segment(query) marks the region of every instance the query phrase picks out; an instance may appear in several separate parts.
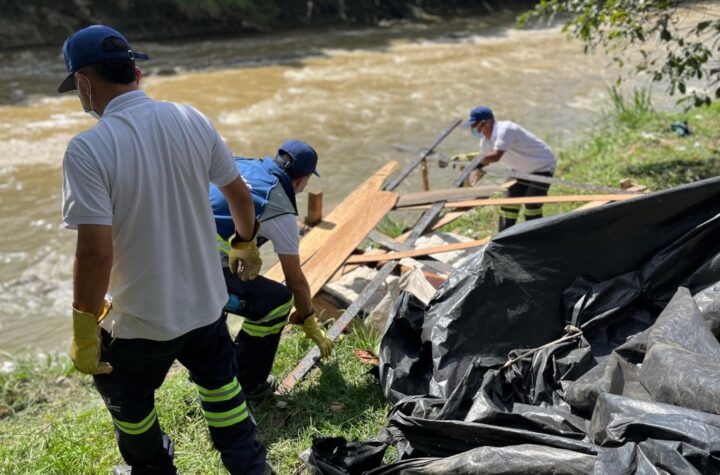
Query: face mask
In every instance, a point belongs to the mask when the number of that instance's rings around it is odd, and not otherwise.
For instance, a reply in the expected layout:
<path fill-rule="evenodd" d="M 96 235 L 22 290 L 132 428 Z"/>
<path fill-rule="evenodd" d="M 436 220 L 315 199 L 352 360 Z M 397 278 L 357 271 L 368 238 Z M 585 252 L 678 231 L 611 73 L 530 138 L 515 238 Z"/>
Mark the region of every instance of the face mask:
<path fill-rule="evenodd" d="M 476 129 L 478 128 L 475 128 L 471 129 L 471 134 L 475 137 L 479 139 L 484 139 L 484 134 L 481 132 Z"/>
<path fill-rule="evenodd" d="M 89 80 L 85 79 L 88 83 L 89 95 L 89 105 L 86 105 L 83 101 L 79 86 L 78 84 L 78 95 L 84 112 L 88 114 L 97 120 L 101 120 L 101 116 L 93 109 L 92 104 L 92 91 L 91 86 Z"/>

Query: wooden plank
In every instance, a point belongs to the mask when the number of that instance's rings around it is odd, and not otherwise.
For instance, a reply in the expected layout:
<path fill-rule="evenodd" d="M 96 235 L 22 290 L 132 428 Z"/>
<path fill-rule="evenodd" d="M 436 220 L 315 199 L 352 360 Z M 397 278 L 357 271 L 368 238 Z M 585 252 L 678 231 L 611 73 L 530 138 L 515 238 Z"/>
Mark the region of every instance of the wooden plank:
<path fill-rule="evenodd" d="M 435 231 L 444 226 L 458 219 L 466 214 L 471 208 L 456 208 L 456 210 L 447 213 L 440 219 L 429 228 L 430 233 L 431 232 Z M 408 237 L 410 232 L 408 231 L 398 236 L 395 240 L 398 243 L 403 243 Z"/>
<path fill-rule="evenodd" d="M 469 208 L 485 206 L 496 206 L 516 204 L 540 204 L 597 201 L 619 201 L 633 198 L 641 195 L 631 194 L 609 194 L 605 195 L 561 195 L 507 198 L 484 199 L 461 201 L 446 203 L 446 207 L 459 208 Z M 403 207 L 402 210 L 422 210 L 429 209 L 431 205 L 417 205 L 419 206 Z"/>
<path fill-rule="evenodd" d="M 308 193 L 308 213 L 305 219 L 305 224 L 312 226 L 318 224 L 322 219 L 322 209 L 323 195 L 321 191 L 317 193 Z"/>
<path fill-rule="evenodd" d="M 353 264 L 388 261 L 389 260 L 397 260 L 408 257 L 413 257 L 424 256 L 432 254 L 462 250 L 481 246 L 487 243 L 490 239 L 489 237 L 483 239 L 466 242 L 455 243 L 439 246 L 396 252 L 369 254 L 354 255 L 347 259 L 346 263 Z"/>
<path fill-rule="evenodd" d="M 348 216 L 348 220 L 343 224 L 339 226 L 333 235 L 331 245 L 325 246 L 314 254 L 303 266 L 303 272 L 308 281 L 313 296 L 318 293 L 348 257 L 374 228 L 377 224 L 393 207 L 399 196 L 393 192 L 377 192 L 366 195 L 360 202 L 360 206 L 354 215 Z"/>
<path fill-rule="evenodd" d="M 379 190 L 388 177 L 397 169 L 398 165 L 397 161 L 390 161 L 377 172 L 360 185 L 336 207 L 316 226 L 305 235 L 300 242 L 300 258 L 301 264 L 305 263 L 330 240 L 337 227 L 346 221 L 349 216 L 353 216 L 367 194 Z M 275 281 L 284 282 L 284 276 L 279 261 L 267 271 L 264 276 Z"/>
<path fill-rule="evenodd" d="M 602 193 L 620 193 L 625 191 L 621 189 L 599 185 L 571 181 L 552 177 L 548 177 L 524 172 L 510 168 L 506 168 L 502 166 L 495 166 L 491 165 L 484 168 L 484 171 L 489 175 L 510 177 L 533 183 L 539 183 L 591 190 Z"/>
<path fill-rule="evenodd" d="M 435 203 L 439 201 L 454 202 L 490 197 L 493 193 L 505 192 L 506 188 L 500 185 L 484 185 L 480 186 L 446 189 L 436 190 L 428 192 L 413 193 L 402 195 L 398 201 L 397 208 Z"/>

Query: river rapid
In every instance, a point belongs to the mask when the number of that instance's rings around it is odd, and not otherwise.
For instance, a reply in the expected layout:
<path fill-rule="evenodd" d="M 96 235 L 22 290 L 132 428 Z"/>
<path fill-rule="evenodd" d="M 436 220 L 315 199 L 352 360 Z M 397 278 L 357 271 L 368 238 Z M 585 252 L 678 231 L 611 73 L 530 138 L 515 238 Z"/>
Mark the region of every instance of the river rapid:
<path fill-rule="evenodd" d="M 373 28 L 311 30 L 229 39 L 210 39 L 134 44 L 135 49 L 149 53 L 152 60 L 140 66 L 150 73 L 141 84 L 153 98 L 192 104 L 211 119 L 236 155 L 255 157 L 274 154 L 279 143 L 290 138 L 306 140 L 320 153 L 319 178 L 312 178 L 308 191 L 323 191 L 326 210 L 390 158 L 405 163 L 413 157 L 393 150 L 391 143 L 426 146 L 456 117 L 465 117 L 470 108 L 484 103 L 494 108 L 497 117 L 515 120 L 557 148 L 591 126 L 600 114 L 608 84 L 618 75 L 604 55 L 584 55 L 580 44 L 569 41 L 557 28 L 517 31 L 510 16 L 499 15 L 488 18 L 466 18 L 426 23 L 396 23 Z M 1 52 L 0 78 L 7 86 L 0 97 L 0 334 L 0 352 L 65 351 L 71 337 L 72 269 L 75 235 L 61 223 L 61 165 L 65 147 L 72 135 L 93 126 L 93 119 L 83 113 L 74 93 L 61 96 L 54 93 L 65 73 L 59 44 L 57 49 Z M 439 149 L 449 154 L 468 151 L 477 147 L 466 130 L 456 130 Z M 431 167 L 432 186 L 445 188 L 457 171 Z M 417 190 L 419 181 L 415 176 L 400 191 Z M 304 198 L 298 201 L 301 211 L 307 206 Z"/>

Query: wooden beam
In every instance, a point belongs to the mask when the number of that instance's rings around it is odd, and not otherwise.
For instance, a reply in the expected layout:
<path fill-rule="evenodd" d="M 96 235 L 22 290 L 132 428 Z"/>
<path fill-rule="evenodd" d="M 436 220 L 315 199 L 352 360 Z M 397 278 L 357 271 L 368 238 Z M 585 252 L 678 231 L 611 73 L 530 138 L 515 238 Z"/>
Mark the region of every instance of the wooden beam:
<path fill-rule="evenodd" d="M 376 262 L 382 262 L 390 260 L 398 260 L 403 258 L 423 256 L 434 254 L 468 249 L 481 246 L 489 242 L 490 237 L 473 241 L 456 243 L 419 249 L 410 250 L 399 252 L 379 253 L 354 255 L 347 259 L 346 264 L 354 264 Z"/>
<path fill-rule="evenodd" d="M 319 250 L 303 265 L 303 272 L 311 288 L 311 295 L 316 295 L 348 257 L 374 228 L 377 224 L 393 207 L 399 196 L 393 192 L 382 192 L 378 191 L 367 195 L 360 201 L 358 210 L 354 215 L 348 216 L 348 220 L 337 228 L 330 243 Z"/>
<path fill-rule="evenodd" d="M 493 194 L 506 191 L 506 187 L 499 185 L 485 185 L 480 186 L 446 189 L 436 190 L 428 192 L 413 193 L 402 195 L 398 201 L 397 208 L 404 208 L 419 205 L 434 203 L 439 201 L 454 202 L 469 200 L 477 198 L 487 198 Z"/>
<path fill-rule="evenodd" d="M 539 204 L 598 201 L 619 201 L 634 198 L 641 195 L 631 194 L 609 194 L 607 195 L 560 195 L 510 198 L 482 199 L 446 203 L 445 207 L 460 208 L 469 208 L 485 206 L 496 206 L 516 204 Z M 402 210 L 423 210 L 430 209 L 432 205 L 420 205 L 414 206 L 403 207 Z"/>
<path fill-rule="evenodd" d="M 305 225 L 313 226 L 319 223 L 322 219 L 322 211 L 323 195 L 322 191 L 317 193 L 308 193 L 308 213 L 305 219 Z"/>
<path fill-rule="evenodd" d="M 397 161 L 390 161 L 377 172 L 360 185 L 336 207 L 317 225 L 300 240 L 300 258 L 301 264 L 306 263 L 316 252 L 327 244 L 334 234 L 337 227 L 346 222 L 349 216 L 353 216 L 358 208 L 362 206 L 363 197 L 372 192 L 376 192 L 380 189 L 387 178 L 397 169 L 398 165 Z M 284 276 L 279 261 L 267 271 L 264 276 L 275 281 L 284 282 Z"/>
<path fill-rule="evenodd" d="M 424 191 L 429 192 L 430 190 L 428 161 L 426 157 L 422 162 L 422 171 L 423 187 Z"/>

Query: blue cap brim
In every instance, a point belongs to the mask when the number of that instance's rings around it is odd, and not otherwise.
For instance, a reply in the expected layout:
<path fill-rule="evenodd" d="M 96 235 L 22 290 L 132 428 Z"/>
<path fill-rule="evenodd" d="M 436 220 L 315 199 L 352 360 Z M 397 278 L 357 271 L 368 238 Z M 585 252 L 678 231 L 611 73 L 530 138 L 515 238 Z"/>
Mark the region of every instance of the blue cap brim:
<path fill-rule="evenodd" d="M 76 88 L 76 85 L 74 79 L 74 72 L 68 75 L 58 88 L 58 93 L 62 93 L 77 89 Z"/>

